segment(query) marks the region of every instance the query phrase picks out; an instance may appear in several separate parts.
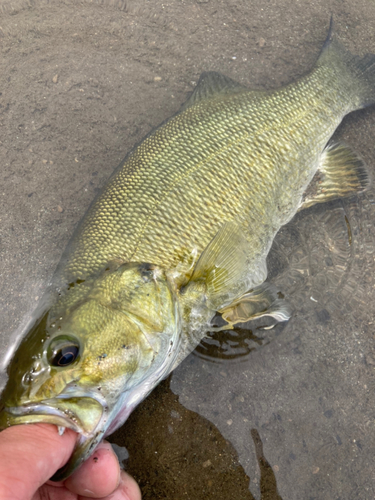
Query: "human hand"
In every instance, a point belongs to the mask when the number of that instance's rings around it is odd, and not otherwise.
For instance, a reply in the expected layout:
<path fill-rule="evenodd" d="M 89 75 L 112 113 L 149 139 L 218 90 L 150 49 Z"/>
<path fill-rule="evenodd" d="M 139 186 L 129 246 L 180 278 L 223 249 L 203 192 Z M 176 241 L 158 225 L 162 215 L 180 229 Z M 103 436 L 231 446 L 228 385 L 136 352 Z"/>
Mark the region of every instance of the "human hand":
<path fill-rule="evenodd" d="M 0 500 L 85 500 L 97 498 L 115 500 L 141 500 L 141 494 L 138 485 L 132 477 L 120 470 L 118 460 L 109 443 L 104 442 L 99 445 L 96 451 L 79 469 L 63 482 L 52 482 L 48 479 L 66 463 L 72 453 L 77 435 L 68 428 L 62 436 L 58 434 L 56 426 L 49 424 L 31 424 L 9 427 L 0 433 Z"/>

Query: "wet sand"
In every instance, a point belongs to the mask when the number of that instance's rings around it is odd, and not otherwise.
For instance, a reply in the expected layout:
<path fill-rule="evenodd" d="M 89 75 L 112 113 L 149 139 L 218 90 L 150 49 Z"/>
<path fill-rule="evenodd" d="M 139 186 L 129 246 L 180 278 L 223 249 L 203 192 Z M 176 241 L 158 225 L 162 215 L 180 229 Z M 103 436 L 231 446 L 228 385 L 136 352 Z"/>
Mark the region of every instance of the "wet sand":
<path fill-rule="evenodd" d="M 325 39 L 331 14 L 334 18 L 335 32 L 344 45 L 355 54 L 375 53 L 375 3 L 366 1 L 289 1 L 267 2 L 220 0 L 110 2 L 26 1 L 1 2 L 0 41 L 0 126 L 1 185 L 0 196 L 0 306 L 1 312 L 0 345 L 3 353 L 13 331 L 28 320 L 79 220 L 125 154 L 153 128 L 177 111 L 195 85 L 202 71 L 217 70 L 251 88 L 275 88 L 305 74 L 312 66 Z M 138 408 L 114 439 L 127 446 L 131 455 L 126 467 L 140 482 L 145 499 L 215 498 L 298 499 L 370 500 L 375 497 L 373 462 L 375 443 L 373 428 L 375 414 L 374 377 L 375 356 L 373 328 L 374 304 L 374 189 L 358 197 L 313 208 L 301 213 L 278 234 L 268 260 L 271 281 L 280 286 L 295 311 L 289 323 L 270 332 L 253 330 L 266 340 L 240 360 L 209 360 L 194 353 Z M 334 136 L 346 141 L 374 168 L 375 109 L 367 109 L 348 116 Z"/>

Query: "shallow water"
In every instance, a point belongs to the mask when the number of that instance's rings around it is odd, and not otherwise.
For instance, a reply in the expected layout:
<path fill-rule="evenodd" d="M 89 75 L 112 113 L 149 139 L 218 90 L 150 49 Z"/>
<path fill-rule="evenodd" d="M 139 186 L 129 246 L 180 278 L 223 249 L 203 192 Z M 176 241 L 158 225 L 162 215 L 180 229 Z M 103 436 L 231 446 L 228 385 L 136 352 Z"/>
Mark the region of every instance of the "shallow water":
<path fill-rule="evenodd" d="M 128 150 L 161 121 L 176 112 L 204 70 L 217 70 L 253 88 L 275 88 L 310 70 L 326 36 L 330 15 L 334 16 L 336 34 L 346 47 L 356 54 L 375 53 L 375 4 L 365 1 L 266 2 L 244 1 L 144 1 L 130 2 L 20 1 L 1 2 L 0 38 L 1 48 L 0 105 L 1 207 L 0 271 L 1 349 L 3 353 L 13 331 L 26 322 L 48 282 L 74 228 L 101 187 Z M 260 341 L 245 337 L 210 339 L 183 362 L 163 385 L 138 409 L 117 436 L 119 444 L 125 442 L 130 452 L 128 467 L 141 484 L 145 498 L 245 498 L 322 499 L 371 499 L 375 497 L 373 465 L 375 404 L 374 387 L 375 354 L 373 329 L 374 297 L 374 188 L 358 197 L 314 207 L 298 214 L 277 236 L 268 259 L 270 281 L 278 285 L 294 309 L 292 320 L 271 330 L 262 330 L 262 323 L 247 326 Z M 350 143 L 374 171 L 375 110 L 369 109 L 347 116 L 335 137 Z M 265 491 L 265 470 L 272 473 L 278 487 Z M 263 442 L 263 459 L 259 458 L 259 441 Z"/>

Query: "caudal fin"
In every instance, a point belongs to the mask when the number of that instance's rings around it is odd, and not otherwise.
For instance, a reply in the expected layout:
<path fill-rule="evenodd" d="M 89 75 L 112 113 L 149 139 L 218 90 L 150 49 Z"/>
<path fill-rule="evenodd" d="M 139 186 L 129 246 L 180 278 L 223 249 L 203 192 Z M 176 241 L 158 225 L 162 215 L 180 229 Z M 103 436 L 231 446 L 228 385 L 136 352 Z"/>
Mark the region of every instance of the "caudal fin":
<path fill-rule="evenodd" d="M 353 110 L 363 108 L 375 104 L 375 54 L 368 54 L 361 58 L 361 57 L 352 54 L 335 39 L 333 35 L 333 25 L 332 20 L 331 21 L 328 35 L 323 47 L 316 66 L 328 65 L 335 68 L 339 73 L 343 83 L 350 95 L 353 106 Z"/>

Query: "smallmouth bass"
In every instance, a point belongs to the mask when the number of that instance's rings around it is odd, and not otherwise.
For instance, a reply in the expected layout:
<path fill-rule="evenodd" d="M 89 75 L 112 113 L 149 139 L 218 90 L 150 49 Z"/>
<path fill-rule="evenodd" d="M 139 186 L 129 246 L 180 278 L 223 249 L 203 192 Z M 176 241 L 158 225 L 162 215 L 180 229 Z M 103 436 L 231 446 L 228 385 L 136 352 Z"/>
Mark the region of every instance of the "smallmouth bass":
<path fill-rule="evenodd" d="M 296 82 L 274 91 L 252 91 L 217 73 L 204 73 L 192 95 L 177 114 L 144 139 L 127 157 L 83 219 L 58 267 L 51 287 L 39 307 L 29 331 L 14 353 L 8 368 L 8 382 L 2 395 L 0 427 L 33 422 L 47 422 L 74 429 L 79 435 L 74 453 L 66 466 L 53 477 L 58 481 L 68 476 L 92 453 L 101 439 L 123 424 L 136 405 L 191 352 L 210 328 L 211 319 L 219 311 L 227 324 L 225 328 L 267 314 L 279 321 L 288 320 L 291 311 L 267 282 L 266 258 L 277 231 L 293 217 L 297 211 L 315 204 L 362 191 L 369 186 L 369 176 L 360 158 L 346 145 L 327 144 L 344 115 L 375 102 L 375 56 L 354 57 L 329 35 L 314 69 Z"/>

